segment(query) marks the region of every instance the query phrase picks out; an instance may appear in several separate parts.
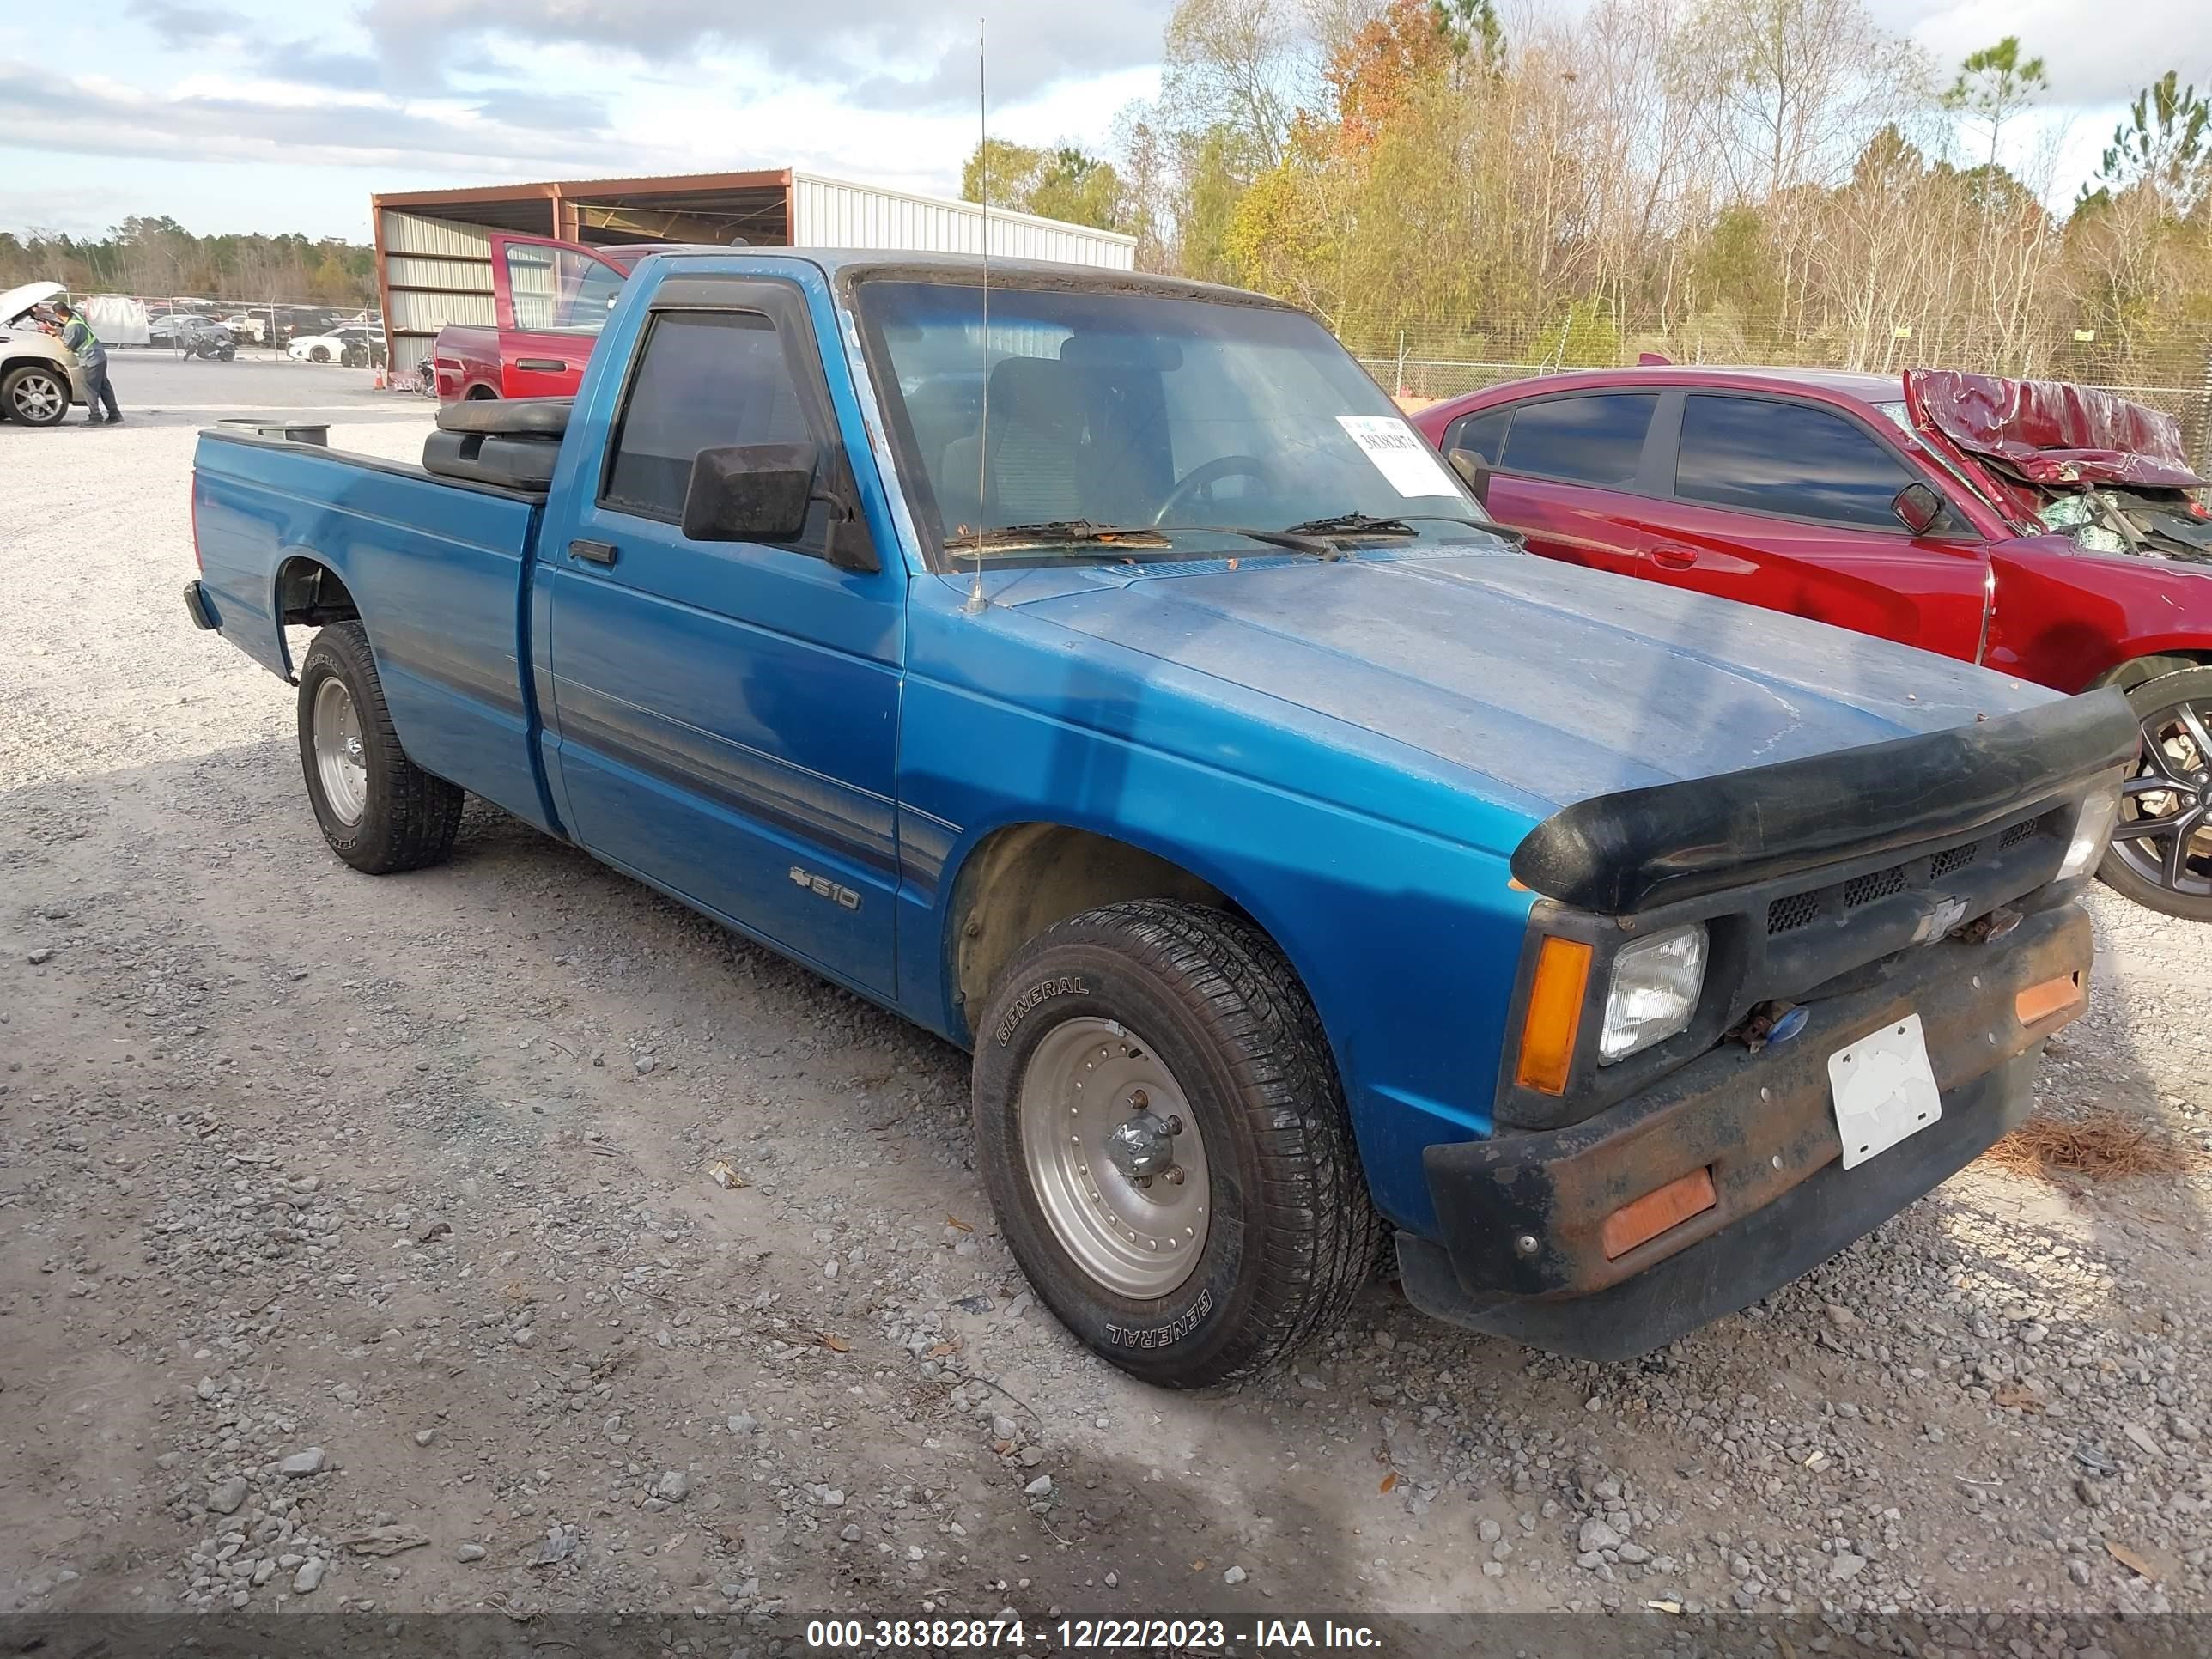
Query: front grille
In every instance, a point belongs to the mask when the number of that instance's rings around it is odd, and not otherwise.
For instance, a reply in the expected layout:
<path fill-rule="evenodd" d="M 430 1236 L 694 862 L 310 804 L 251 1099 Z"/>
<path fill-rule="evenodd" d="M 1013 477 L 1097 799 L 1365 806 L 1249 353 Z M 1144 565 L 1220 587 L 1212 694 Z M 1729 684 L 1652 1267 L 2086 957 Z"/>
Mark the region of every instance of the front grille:
<path fill-rule="evenodd" d="M 1766 908 L 1765 930 L 1769 939 L 1792 933 L 1824 921 L 1833 922 L 1865 906 L 1911 890 L 1930 887 L 1983 860 L 2023 845 L 2057 822 L 2060 813 L 2053 812 L 2010 825 L 2002 831 L 1821 888 L 1785 895 L 1771 901 Z"/>
<path fill-rule="evenodd" d="M 1930 879 L 1939 879 L 1955 870 L 1972 864 L 1979 855 L 1982 843 L 1973 842 L 1946 850 L 1935 855 L 1931 862 Z"/>
<path fill-rule="evenodd" d="M 1872 902 L 1903 892 L 1908 884 L 1905 866 L 1899 865 L 1854 878 L 1844 885 L 1844 903 L 1846 909 L 1853 909 Z"/>
<path fill-rule="evenodd" d="M 1815 893 L 1799 893 L 1777 899 L 1769 905 L 1767 918 L 1767 933 L 1771 936 L 1784 933 L 1808 925 L 1817 918 L 1820 909 L 1819 896 Z"/>

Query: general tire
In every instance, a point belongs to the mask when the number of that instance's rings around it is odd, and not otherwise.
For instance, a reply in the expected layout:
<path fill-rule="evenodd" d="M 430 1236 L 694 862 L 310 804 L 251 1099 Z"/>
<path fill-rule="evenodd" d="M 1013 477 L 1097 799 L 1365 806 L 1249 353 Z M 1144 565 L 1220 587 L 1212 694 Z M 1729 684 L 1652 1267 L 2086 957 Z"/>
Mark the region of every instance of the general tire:
<path fill-rule="evenodd" d="M 1222 911 L 1143 900 L 1104 907 L 1056 924 L 1018 950 L 976 1023 L 973 1102 L 978 1161 L 1003 1234 L 1040 1297 L 1082 1341 L 1126 1372 L 1173 1389 L 1209 1387 L 1263 1370 L 1343 1317 L 1378 1260 L 1382 1224 L 1370 1200 L 1334 1066 L 1316 1012 L 1288 963 L 1255 927 Z M 1053 1030 L 1070 1022 L 1109 1020 L 1171 1070 L 1203 1136 L 1211 1210 L 1201 1252 L 1188 1279 L 1163 1295 L 1138 1300 L 1115 1292 L 1073 1256 L 1048 1219 L 1024 1147 L 1021 1102 L 1024 1073 Z"/>
<path fill-rule="evenodd" d="M 2099 866 L 2098 877 L 2118 893 L 2158 912 L 2188 920 L 2212 922 L 2212 853 L 2203 850 L 2212 845 L 2212 786 L 2199 774 L 2212 772 L 2212 754 L 2203 753 L 2204 740 L 2192 738 L 2185 747 L 2197 750 L 2197 769 L 2173 768 L 2179 780 L 2175 798 L 2185 803 L 2183 815 L 2197 826 L 2190 836 L 2178 869 L 2166 864 L 2160 876 L 2179 875 L 2179 886 L 2131 866 L 2117 840 Z M 2162 713 L 2185 704 L 2195 712 L 2197 731 L 2212 736 L 2212 667 L 2197 666 L 2140 681 L 2125 692 L 2137 720 L 2148 723 Z M 2162 864 L 2172 836 L 2139 844 L 2151 848 L 2152 862 Z M 2146 750 L 2153 742 L 2153 732 L 2145 729 Z M 2137 764 L 2138 775 L 2148 768 L 2148 761 Z"/>
<path fill-rule="evenodd" d="M 405 756 L 392 725 L 366 631 L 358 621 L 326 625 L 317 635 L 301 665 L 297 704 L 301 757 L 307 793 L 324 838 L 338 858 L 362 872 L 380 875 L 422 868 L 445 860 L 453 845 L 465 794 L 461 788 L 419 768 Z M 364 808 L 354 822 L 334 805 L 324 784 L 314 739 L 314 709 L 325 681 L 340 681 L 358 715 L 362 763 L 366 771 Z"/>
<path fill-rule="evenodd" d="M 0 378 L 0 409 L 8 419 L 34 426 L 54 426 L 66 418 L 71 405 L 72 388 L 66 374 L 58 367 L 33 363 L 17 367 Z"/>

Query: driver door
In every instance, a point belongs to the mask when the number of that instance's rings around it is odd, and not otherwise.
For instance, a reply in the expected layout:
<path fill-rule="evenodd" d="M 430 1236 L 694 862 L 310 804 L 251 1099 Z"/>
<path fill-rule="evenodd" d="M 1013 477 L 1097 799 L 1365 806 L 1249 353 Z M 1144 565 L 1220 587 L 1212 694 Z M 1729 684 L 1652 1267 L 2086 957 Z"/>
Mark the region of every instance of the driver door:
<path fill-rule="evenodd" d="M 817 483 L 850 480 L 803 290 L 785 279 L 716 275 L 669 280 L 659 288 L 628 377 L 602 376 L 589 420 L 611 428 L 605 468 L 580 472 L 553 494 L 540 568 L 549 594 L 557 765 L 573 834 L 589 850 L 862 990 L 893 994 L 896 859 L 892 795 L 904 638 L 905 569 L 895 555 L 873 572 L 842 568 L 829 559 L 830 507 L 817 500 L 802 536 L 788 544 L 690 540 L 680 527 L 690 469 L 700 449 L 735 444 L 812 442 L 820 458 Z M 839 526 L 840 538 L 868 537 L 865 521 Z"/>

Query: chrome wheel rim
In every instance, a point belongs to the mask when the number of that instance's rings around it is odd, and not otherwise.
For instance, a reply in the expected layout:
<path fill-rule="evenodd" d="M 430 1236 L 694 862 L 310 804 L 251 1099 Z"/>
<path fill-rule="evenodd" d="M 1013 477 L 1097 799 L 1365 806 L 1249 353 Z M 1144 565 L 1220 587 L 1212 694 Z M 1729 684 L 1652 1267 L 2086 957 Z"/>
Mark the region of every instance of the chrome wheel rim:
<path fill-rule="evenodd" d="M 2212 723 L 2205 709 L 2185 701 L 2148 714 L 2142 722 L 2142 749 L 2136 775 L 2125 781 L 2112 841 L 2113 853 L 2132 873 L 2173 893 L 2195 897 L 2212 896 L 2212 813 L 2208 813 L 2208 794 L 2212 794 Z"/>
<path fill-rule="evenodd" d="M 31 373 L 18 378 L 12 390 L 12 404 L 16 416 L 31 423 L 43 423 L 60 418 L 68 406 L 68 394 L 56 377 L 42 373 Z"/>
<path fill-rule="evenodd" d="M 1084 1016 L 1064 1021 L 1044 1036 L 1026 1066 L 1019 1091 L 1019 1122 L 1026 1173 L 1045 1220 L 1060 1245 L 1089 1277 L 1109 1291 L 1133 1299 L 1159 1298 L 1182 1285 L 1196 1268 L 1206 1240 L 1212 1199 L 1206 1152 L 1194 1113 L 1176 1077 L 1149 1046 L 1115 1022 Z"/>
<path fill-rule="evenodd" d="M 313 708 L 311 740 L 322 791 L 332 814 L 347 825 L 358 823 L 366 811 L 368 782 L 364 746 L 356 703 L 343 683 L 333 677 L 325 678 L 317 690 Z"/>

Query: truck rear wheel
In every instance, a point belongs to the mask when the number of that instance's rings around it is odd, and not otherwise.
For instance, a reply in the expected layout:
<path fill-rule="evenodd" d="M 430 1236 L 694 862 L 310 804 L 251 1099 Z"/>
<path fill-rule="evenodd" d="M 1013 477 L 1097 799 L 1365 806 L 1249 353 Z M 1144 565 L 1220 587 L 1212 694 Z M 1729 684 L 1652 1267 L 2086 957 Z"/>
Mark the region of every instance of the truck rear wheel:
<path fill-rule="evenodd" d="M 365 873 L 383 874 L 421 868 L 441 861 L 449 854 L 459 823 L 465 791 L 422 769 L 406 757 L 392 726 L 365 629 L 358 621 L 328 625 L 319 633 L 301 663 L 297 703 L 300 751 L 307 793 L 325 840 L 341 860 Z"/>
<path fill-rule="evenodd" d="M 1170 1388 L 1207 1387 L 1264 1369 L 1342 1317 L 1377 1261 L 1382 1226 L 1366 1191 L 1336 1073 L 1316 1014 L 1290 967 L 1257 929 L 1229 915 L 1186 904 L 1143 901 L 1103 907 L 1054 925 L 1017 952 L 977 1022 L 973 1107 L 979 1164 L 1008 1245 L 1041 1297 L 1085 1344 L 1134 1376 Z"/>
<path fill-rule="evenodd" d="M 2142 750 L 2134 775 L 2125 782 L 2112 843 L 2099 869 L 2099 877 L 2116 891 L 2164 915 L 2212 922 L 2212 667 L 2193 667 L 2142 681 L 2127 691 L 2128 701 L 2142 729 Z"/>

